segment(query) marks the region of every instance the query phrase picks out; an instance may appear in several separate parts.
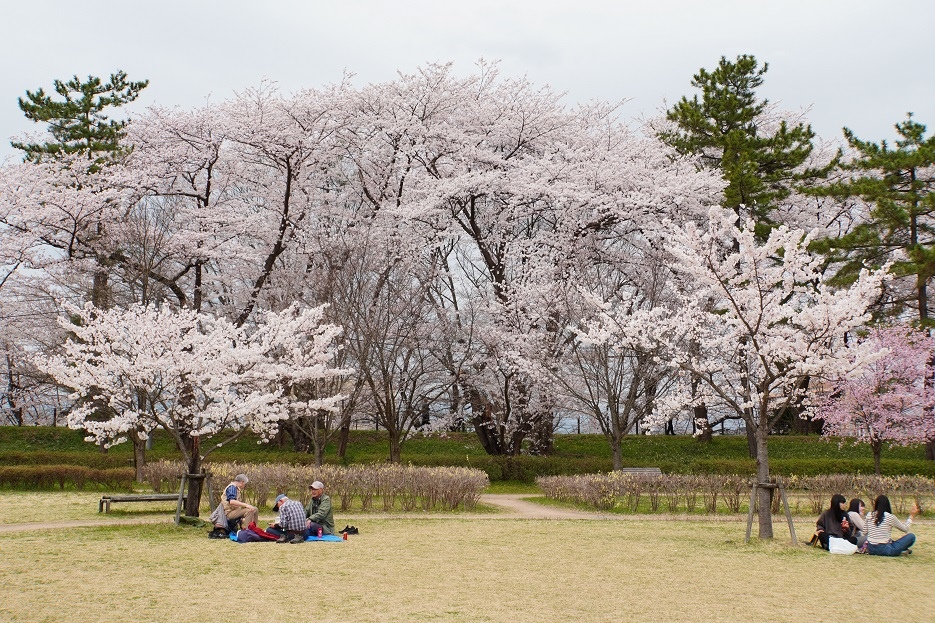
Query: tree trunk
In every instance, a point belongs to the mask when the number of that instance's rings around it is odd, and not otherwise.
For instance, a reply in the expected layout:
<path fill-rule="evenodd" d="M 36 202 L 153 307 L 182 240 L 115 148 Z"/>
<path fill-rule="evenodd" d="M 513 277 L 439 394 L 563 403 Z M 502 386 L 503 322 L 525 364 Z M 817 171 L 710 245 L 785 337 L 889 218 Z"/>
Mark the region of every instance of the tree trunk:
<path fill-rule="evenodd" d="M 188 437 L 189 452 L 188 473 L 189 474 L 187 497 L 185 505 L 185 516 L 198 517 L 199 515 L 200 502 L 204 480 L 204 475 L 202 469 L 202 457 L 200 453 L 200 437 Z"/>
<path fill-rule="evenodd" d="M 133 445 L 134 457 L 135 478 L 138 483 L 143 482 L 143 469 L 145 465 L 146 447 L 148 439 L 144 432 L 133 430 L 131 436 Z"/>
<path fill-rule="evenodd" d="M 614 471 L 622 469 L 623 466 L 622 461 L 622 449 L 621 444 L 619 439 L 615 442 L 611 443 L 613 459 L 613 467 Z"/>
<path fill-rule="evenodd" d="M 472 396 L 471 404 L 472 408 L 472 422 L 475 432 L 483 448 L 488 455 L 501 455 L 505 454 L 505 449 L 502 442 L 495 429 L 496 427 L 491 412 L 490 404 L 482 403 L 479 397 Z"/>
<path fill-rule="evenodd" d="M 401 447 L 400 440 L 398 435 L 390 435 L 389 444 L 389 459 L 391 463 L 397 464 L 401 462 Z"/>
<path fill-rule="evenodd" d="M 759 460 L 757 436 L 757 429 L 752 429 L 750 425 L 745 426 L 748 448 L 749 457 Z"/>
<path fill-rule="evenodd" d="M 695 428 L 695 436 L 698 441 L 702 443 L 707 443 L 711 441 L 713 437 L 713 431 L 708 418 L 708 410 L 706 405 L 702 404 L 693 407 L 693 425 Z"/>
<path fill-rule="evenodd" d="M 767 440 L 768 442 L 769 428 L 765 415 L 762 422 L 754 428 L 751 422 L 747 422 L 747 429 L 753 429 L 755 433 L 754 438 L 756 445 L 757 477 L 758 483 L 769 483 L 770 479 Z M 765 488 L 757 488 L 758 535 L 760 539 L 773 539 L 772 517 L 771 510 L 773 490 Z"/>
<path fill-rule="evenodd" d="M 539 456 L 548 456 L 552 454 L 554 447 L 554 424 L 550 413 L 544 413 L 534 427 L 532 433 L 530 453 Z"/>
<path fill-rule="evenodd" d="M 925 459 L 930 461 L 935 460 L 935 441 L 928 441 L 925 446 Z"/>
<path fill-rule="evenodd" d="M 872 452 L 873 452 L 875 474 L 880 477 L 881 473 L 881 464 L 882 442 L 876 441 L 871 443 Z"/>
<path fill-rule="evenodd" d="M 338 457 L 343 460 L 345 458 L 349 437 L 350 428 L 351 428 L 350 418 L 347 418 L 340 428 L 338 451 Z"/>

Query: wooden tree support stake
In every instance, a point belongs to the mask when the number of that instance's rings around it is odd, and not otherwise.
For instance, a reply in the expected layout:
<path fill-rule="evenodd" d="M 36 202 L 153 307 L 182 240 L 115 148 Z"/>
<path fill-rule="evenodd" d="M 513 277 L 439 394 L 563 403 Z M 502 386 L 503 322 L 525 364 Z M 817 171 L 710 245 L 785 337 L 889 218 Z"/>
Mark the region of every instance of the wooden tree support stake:
<path fill-rule="evenodd" d="M 781 478 L 777 478 L 775 483 L 754 483 L 752 487 L 746 528 L 745 543 L 749 543 L 752 529 L 754 511 L 758 489 L 778 490 L 783 506 L 791 536 L 792 545 L 798 545 L 797 537 L 795 531 L 792 518 L 785 491 L 783 482 Z"/>

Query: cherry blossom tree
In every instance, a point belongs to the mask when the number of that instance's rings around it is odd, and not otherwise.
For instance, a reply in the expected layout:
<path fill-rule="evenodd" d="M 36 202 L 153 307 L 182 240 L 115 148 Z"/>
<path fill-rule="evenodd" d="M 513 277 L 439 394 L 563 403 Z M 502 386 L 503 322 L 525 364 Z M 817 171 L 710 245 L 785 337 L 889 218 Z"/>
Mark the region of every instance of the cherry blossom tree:
<path fill-rule="evenodd" d="M 656 396 L 665 393 L 673 375 L 671 368 L 658 360 L 657 354 L 639 349 L 625 349 L 610 343 L 591 343 L 576 336 L 553 370 L 554 382 L 558 385 L 564 408 L 587 418 L 601 430 L 611 449 L 614 469 L 623 468 L 621 441 L 632 432 L 651 415 Z M 647 310 L 666 305 L 666 299 L 675 295 L 669 286 L 671 279 L 661 257 L 637 248 L 631 241 L 621 255 L 630 261 L 617 263 L 607 262 L 595 263 L 579 271 L 566 296 L 571 317 L 578 319 L 582 324 L 593 318 L 594 300 L 630 311 Z"/>
<path fill-rule="evenodd" d="M 590 326 L 586 339 L 599 343 L 609 342 L 621 348 L 663 349 L 659 357 L 683 373 L 681 390 L 656 399 L 660 416 L 699 402 L 711 403 L 715 398 L 735 412 L 755 434 L 758 483 L 770 482 L 768 436 L 781 412 L 806 398 L 805 379 L 837 379 L 867 363 L 876 352 L 869 342 L 845 348 L 846 335 L 869 320 L 868 308 L 878 294 L 883 272 L 864 272 L 848 289 L 836 290 L 824 284 L 823 258 L 807 251 L 812 235 L 782 226 L 773 229 L 763 243 L 758 242 L 751 222 L 739 229 L 734 211 L 712 207 L 706 227 L 692 224 L 668 230 L 667 243 L 683 294 L 679 303 L 668 310 L 660 308 L 629 314 L 604 306 L 601 321 Z M 758 502 L 759 538 L 772 538 L 771 491 L 759 489 Z M 700 380 L 699 391 L 693 396 L 689 388 L 693 379 Z M 697 351 L 685 346 L 696 342 Z"/>
<path fill-rule="evenodd" d="M 476 74 L 456 78 L 450 65 L 430 65 L 392 81 L 354 90 L 345 83 L 284 96 L 266 84 L 226 101 L 189 111 L 153 108 L 126 125 L 127 154 L 89 179 L 70 180 L 87 172 L 58 163 L 29 163 L 21 170 L 4 169 L 0 193 L 0 245 L 27 267 L 81 279 L 102 306 L 169 305 L 225 318 L 252 331 L 265 311 L 335 302 L 325 313 L 328 321 L 348 325 L 349 344 L 362 340 L 386 352 L 345 350 L 349 366 L 364 370 L 364 360 L 399 363 L 402 351 L 420 358 L 420 388 L 407 401 L 447 401 L 452 416 L 470 418 L 490 453 L 519 453 L 532 434 L 535 448 L 547 449 L 559 404 L 552 371 L 573 342 L 578 311 L 565 305 L 564 290 L 581 276 L 578 268 L 611 262 L 639 263 L 639 252 L 622 259 L 619 242 L 657 229 L 662 218 L 696 216 L 722 186 L 718 179 L 650 136 L 641 136 L 617 121 L 618 106 L 600 103 L 569 109 L 550 88 L 499 76 L 495 66 L 482 63 Z M 388 275 L 418 312 L 395 318 L 397 333 L 421 336 L 400 351 L 396 340 L 369 338 L 378 316 L 395 306 L 375 275 Z M 377 298 L 346 297 L 346 268 L 363 259 L 369 273 L 358 275 Z M 362 414 L 379 412 L 374 388 L 343 403 Z M 412 387 L 403 368 L 394 363 L 378 386 Z M 73 302 L 85 300 L 75 284 L 66 287 Z"/>
<path fill-rule="evenodd" d="M 906 445 L 928 442 L 935 437 L 935 390 L 932 385 L 935 350 L 935 337 L 902 325 L 872 329 L 865 339 L 871 348 L 882 351 L 882 356 L 833 385 L 816 410 L 816 416 L 824 420 L 823 434 L 827 436 L 852 437 L 858 442 L 868 443 L 873 451 L 875 472 L 879 475 L 882 450 L 885 442 Z"/>
<path fill-rule="evenodd" d="M 252 333 L 224 319 L 191 310 L 133 306 L 125 310 L 100 310 L 87 303 L 84 307 L 65 305 L 69 317 L 61 322 L 73 335 L 58 355 L 38 357 L 38 365 L 73 392 L 74 405 L 68 415 L 68 426 L 88 431 L 88 439 L 112 445 L 125 441 L 131 430 L 148 433 L 157 428 L 166 429 L 176 441 L 191 474 L 200 474 L 205 456 L 250 430 L 268 440 L 292 409 L 332 409 L 341 396 L 326 396 L 309 399 L 289 393 L 294 385 L 349 372 L 329 368 L 339 328 L 319 323 L 324 310 L 289 307 L 281 313 L 267 312 Z M 201 482 L 194 480 L 185 509 L 188 514 L 197 517 Z"/>
<path fill-rule="evenodd" d="M 568 110 L 557 93 L 526 81 L 500 78 L 495 66 L 481 64 L 479 73 L 459 80 L 452 77 L 450 66 L 436 65 L 367 91 L 369 105 L 362 109 L 375 115 L 366 125 L 375 141 L 357 160 L 371 206 L 429 226 L 437 237 L 426 239 L 439 248 L 453 240 L 453 249 L 443 254 L 449 265 L 436 289 L 440 317 L 458 334 L 449 336 L 450 341 L 475 345 L 471 351 L 459 349 L 441 354 L 443 360 L 454 363 L 449 354 L 460 353 L 453 368 L 475 429 L 488 453 L 517 454 L 527 436 L 541 429 L 547 438 L 557 404 L 548 370 L 566 341 L 569 322 L 554 294 L 573 276 L 572 267 L 593 260 L 593 236 L 654 227 L 661 215 L 673 210 L 693 211 L 704 202 L 718 181 L 652 138 L 640 138 L 614 119 L 618 107 L 602 103 Z M 408 188 L 408 198 L 400 197 L 399 188 Z M 370 167 L 381 153 L 381 167 Z"/>

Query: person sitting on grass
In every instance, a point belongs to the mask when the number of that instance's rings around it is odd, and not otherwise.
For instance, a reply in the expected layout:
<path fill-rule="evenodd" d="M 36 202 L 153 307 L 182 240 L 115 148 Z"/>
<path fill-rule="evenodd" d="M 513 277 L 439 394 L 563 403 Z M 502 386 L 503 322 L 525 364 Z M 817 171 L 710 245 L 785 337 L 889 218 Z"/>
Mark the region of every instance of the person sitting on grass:
<path fill-rule="evenodd" d="M 917 503 L 913 506 L 908 519 L 904 525 L 892 512 L 890 502 L 885 495 L 879 495 L 874 502 L 874 510 L 868 513 L 865 520 L 865 524 L 867 535 L 867 553 L 871 555 L 896 557 L 905 552 L 911 555 L 911 547 L 916 539 L 915 535 L 909 531 L 913 518 L 921 512 Z M 893 542 L 891 535 L 893 526 L 907 534 Z"/>
<path fill-rule="evenodd" d="M 329 495 L 324 494 L 324 484 L 320 481 L 316 480 L 309 486 L 311 497 L 305 513 L 308 520 L 308 527 L 310 536 L 316 536 L 321 530 L 321 534 L 334 534 L 334 522 L 331 499 Z"/>
<path fill-rule="evenodd" d="M 816 533 L 823 549 L 829 550 L 829 539 L 833 537 L 845 539 L 856 545 L 856 539 L 853 535 L 852 527 L 847 517 L 848 502 L 842 494 L 836 494 L 832 496 L 830 507 L 820 515 L 816 523 Z"/>
<path fill-rule="evenodd" d="M 866 530 L 864 518 L 866 512 L 864 502 L 856 498 L 850 501 L 847 515 L 853 530 L 853 534 L 856 538 L 858 547 L 863 548 L 866 542 Z"/>
<path fill-rule="evenodd" d="M 242 518 L 246 520 L 247 524 L 256 523 L 258 519 L 258 511 L 256 507 L 243 501 L 243 491 L 249 481 L 248 477 L 244 474 L 238 474 L 234 479 L 226 488 L 222 497 L 222 502 L 228 523 Z M 227 525 L 222 527 L 226 529 Z"/>
<path fill-rule="evenodd" d="M 286 494 L 279 494 L 276 499 L 273 506 L 273 510 L 278 513 L 278 518 L 270 527 L 270 532 L 282 533 L 276 543 L 299 543 L 304 541 L 309 532 L 310 523 L 306 518 L 304 506 L 299 502 L 291 500 Z"/>

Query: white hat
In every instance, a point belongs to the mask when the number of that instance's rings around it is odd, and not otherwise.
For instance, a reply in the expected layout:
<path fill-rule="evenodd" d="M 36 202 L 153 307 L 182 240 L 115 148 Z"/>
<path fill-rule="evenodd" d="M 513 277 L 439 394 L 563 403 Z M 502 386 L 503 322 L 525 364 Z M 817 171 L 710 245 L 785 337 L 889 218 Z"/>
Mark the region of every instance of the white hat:
<path fill-rule="evenodd" d="M 309 486 L 310 489 L 316 489 L 316 490 L 325 488 L 324 484 L 320 481 L 316 480 L 310 485 Z"/>

